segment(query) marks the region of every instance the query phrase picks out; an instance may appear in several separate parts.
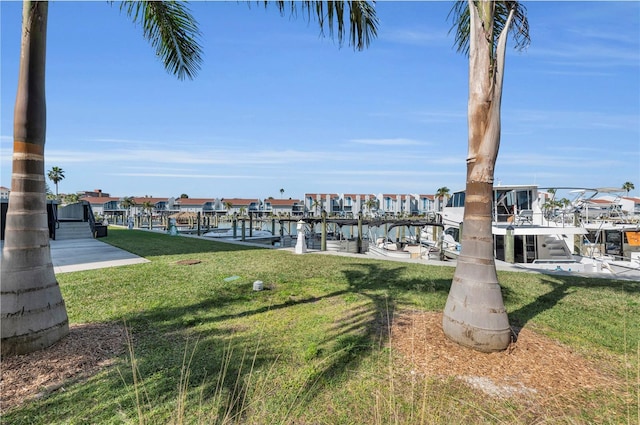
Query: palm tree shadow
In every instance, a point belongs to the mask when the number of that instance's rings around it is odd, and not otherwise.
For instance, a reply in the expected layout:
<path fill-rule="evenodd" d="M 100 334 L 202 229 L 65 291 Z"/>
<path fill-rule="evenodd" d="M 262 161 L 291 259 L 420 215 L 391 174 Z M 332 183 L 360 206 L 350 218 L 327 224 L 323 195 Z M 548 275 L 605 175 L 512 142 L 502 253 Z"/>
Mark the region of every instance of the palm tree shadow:
<path fill-rule="evenodd" d="M 348 373 L 368 357 L 376 353 L 388 339 L 395 312 L 398 307 L 397 295 L 409 290 L 447 293 L 451 282 L 448 278 L 430 279 L 427 283 L 424 274 L 409 278 L 403 275 L 408 267 L 400 266 L 391 268 L 374 262 L 346 264 L 342 271 L 346 281 L 346 286 L 330 293 L 268 305 L 257 305 L 248 303 L 253 292 L 249 281 L 235 286 L 233 291 L 221 291 L 199 302 L 185 306 L 164 306 L 141 312 L 135 312 L 129 319 L 151 344 L 162 348 L 154 351 L 163 353 L 161 360 L 152 356 L 139 355 L 140 367 L 147 373 L 155 373 L 158 361 L 165 367 L 179 368 L 174 359 L 182 357 L 175 346 L 183 346 L 185 336 L 199 339 L 198 346 L 193 355 L 193 363 L 200 365 L 212 364 L 211 359 L 224 358 L 223 343 L 231 343 L 242 350 L 249 349 L 247 353 L 256 369 L 268 367 L 274 363 L 279 356 L 280 348 L 265 340 L 255 352 L 251 352 L 254 342 L 255 334 L 233 333 L 233 328 L 206 326 L 210 323 L 232 322 L 236 319 L 275 313 L 280 310 L 306 305 L 312 306 L 323 300 L 348 303 L 341 316 L 332 320 L 334 324 L 322 339 L 316 342 L 320 349 L 316 357 L 307 358 L 313 370 L 300 389 L 301 398 L 296 406 L 303 406 L 306 400 L 310 400 L 333 380 Z M 232 362 L 225 366 L 226 380 L 220 383 L 223 393 L 229 395 L 218 413 L 236 415 L 243 409 L 237 402 L 245 398 L 244 388 L 236 388 L 237 382 L 242 382 L 250 375 L 247 366 L 237 359 L 246 357 L 236 350 Z M 205 380 L 204 375 L 215 375 L 217 366 L 213 364 L 207 371 L 192 371 L 193 381 Z M 207 379 L 205 397 L 212 397 L 216 392 L 216 383 Z M 231 312 L 215 312 L 233 304 L 241 308 Z M 354 308 L 349 308 L 349 302 L 353 302 Z"/>
<path fill-rule="evenodd" d="M 538 296 L 535 300 L 509 313 L 509 317 L 513 334 L 516 340 L 522 328 L 534 318 L 544 312 L 553 308 L 561 302 L 573 289 L 580 288 L 617 288 L 616 284 L 620 284 L 619 288 L 627 292 L 636 293 L 640 292 L 640 282 L 634 281 L 613 281 L 608 279 L 594 278 L 586 278 L 578 276 L 550 276 L 541 280 L 541 284 L 546 284 L 550 286 L 551 290 Z M 503 297 L 507 300 L 512 296 L 511 291 L 503 287 Z"/>
<path fill-rule="evenodd" d="M 394 292 L 414 289 L 425 284 L 424 279 L 406 279 L 401 276 L 406 267 L 383 268 L 374 263 L 368 264 L 359 263 L 343 272 L 349 282 L 346 293 L 355 294 L 368 300 L 365 307 L 361 304 L 336 320 L 336 325 L 326 336 L 322 342 L 324 344 L 334 342 L 334 346 L 330 361 L 324 361 L 322 368 L 317 369 L 315 375 L 308 380 L 302 392 L 305 396 L 301 403 L 301 407 L 322 389 L 324 383 L 328 383 L 333 379 L 356 369 L 360 363 L 383 347 L 390 337 L 396 310 L 402 306 L 396 299 Z M 433 289 L 447 293 L 451 282 L 448 278 L 431 282 Z"/>

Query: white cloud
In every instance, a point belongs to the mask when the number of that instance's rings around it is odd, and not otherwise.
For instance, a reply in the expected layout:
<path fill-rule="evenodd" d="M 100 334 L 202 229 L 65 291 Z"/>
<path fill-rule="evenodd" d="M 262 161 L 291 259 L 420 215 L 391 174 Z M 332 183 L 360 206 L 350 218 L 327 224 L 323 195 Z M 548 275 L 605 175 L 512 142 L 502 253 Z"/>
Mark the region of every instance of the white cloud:
<path fill-rule="evenodd" d="M 382 146 L 411 146 L 424 145 L 428 144 L 428 143 L 412 139 L 400 138 L 383 138 L 379 139 L 351 139 L 349 142 L 357 144 L 369 145 Z"/>
<path fill-rule="evenodd" d="M 381 39 L 385 41 L 404 44 L 422 45 L 420 46 L 429 45 L 436 45 L 445 42 L 450 43 L 450 40 L 447 35 L 446 31 L 439 30 L 427 32 L 423 30 L 403 29 L 399 29 L 395 30 L 386 31 L 381 35 Z"/>
<path fill-rule="evenodd" d="M 257 177 L 254 175 L 228 175 L 226 174 L 222 175 L 200 174 L 178 173 L 135 173 L 111 173 L 109 174 L 115 176 L 138 177 L 152 177 L 175 178 L 186 178 L 209 179 L 252 179 Z"/>

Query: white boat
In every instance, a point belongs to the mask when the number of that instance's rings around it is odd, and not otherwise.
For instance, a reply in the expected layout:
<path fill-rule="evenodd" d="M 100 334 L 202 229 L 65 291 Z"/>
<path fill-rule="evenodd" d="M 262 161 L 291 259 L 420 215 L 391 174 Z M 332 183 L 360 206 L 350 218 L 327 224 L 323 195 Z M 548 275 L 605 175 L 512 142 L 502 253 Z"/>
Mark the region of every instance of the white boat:
<path fill-rule="evenodd" d="M 428 247 L 437 253 L 440 260 L 454 260 L 458 258 L 461 249 L 461 245 L 457 240 L 459 232 L 458 228 L 450 226 L 443 231 L 434 226 L 426 226 L 422 229 L 421 234 L 420 243 Z"/>
<path fill-rule="evenodd" d="M 376 242 L 368 246 L 368 252 L 374 255 L 379 256 L 401 259 L 422 259 L 439 258 L 440 254 L 439 248 L 435 246 L 431 246 L 419 240 L 413 235 L 409 233 L 401 232 L 397 235 L 396 241 L 391 240 L 386 236 L 382 237 L 378 237 L 375 227 L 369 228 L 369 239 Z M 410 229 L 412 227 L 422 227 L 426 224 L 413 221 L 401 222 L 402 221 L 391 224 L 387 227 L 387 231 L 396 228 L 406 227 Z"/>
<path fill-rule="evenodd" d="M 419 259 L 428 257 L 433 251 L 427 246 L 421 244 L 408 242 L 409 241 L 395 242 L 381 237 L 377 239 L 375 244 L 370 244 L 368 248 L 368 253 L 378 256 L 402 259 Z"/>
<path fill-rule="evenodd" d="M 618 276 L 629 275 L 640 273 L 640 219 L 631 211 L 623 209 L 621 201 L 623 190 L 619 189 L 594 189 L 592 195 L 588 198 L 580 198 L 574 203 L 576 210 L 580 212 L 582 225 L 588 232 L 583 239 L 580 253 L 583 262 L 591 261 L 594 267 Z M 599 205 L 598 214 L 593 214 L 594 209 L 590 207 L 594 204 Z M 604 198 L 596 198 L 597 194 L 604 194 Z"/>
<path fill-rule="evenodd" d="M 358 244 L 357 239 L 353 238 L 346 239 L 326 239 L 326 250 L 329 251 L 338 252 L 359 253 Z M 369 242 L 366 238 L 361 241 L 361 251 L 366 252 L 369 248 Z"/>
<path fill-rule="evenodd" d="M 640 279 L 640 229 L 636 219 L 624 224 L 620 219 L 620 209 L 608 204 L 606 210 L 613 213 L 614 220 L 605 222 L 602 208 L 597 215 L 597 220 L 588 218 L 596 215 L 585 210 L 592 204 L 594 189 L 586 189 L 573 192 L 578 194 L 577 201 L 554 202 L 555 191 L 541 192 L 536 185 L 524 185 L 508 186 L 494 185 L 492 233 L 494 238 L 494 253 L 496 260 L 506 261 L 505 239 L 509 230 L 514 238 L 514 263 L 524 268 L 572 272 L 599 273 Z M 454 192 L 439 216 L 444 226 L 444 233 L 441 238 L 449 235 L 459 243 L 459 229 L 463 219 L 465 191 Z M 422 231 L 421 239 L 437 243 L 429 231 Z"/>

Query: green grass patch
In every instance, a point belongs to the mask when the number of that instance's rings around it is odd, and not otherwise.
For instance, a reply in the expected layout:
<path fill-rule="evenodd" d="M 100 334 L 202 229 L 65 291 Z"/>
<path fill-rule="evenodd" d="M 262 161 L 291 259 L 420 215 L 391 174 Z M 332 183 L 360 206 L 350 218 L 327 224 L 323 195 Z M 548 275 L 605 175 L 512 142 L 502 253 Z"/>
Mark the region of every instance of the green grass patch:
<path fill-rule="evenodd" d="M 110 228 L 105 242 L 150 259 L 149 263 L 57 275 L 72 323 L 125 322 L 131 336 L 133 355 L 122 355 L 115 366 L 83 382 L 73 383 L 43 399 L 32 401 L 4 415 L 3 422 L 15 424 L 88 423 L 235 423 L 250 424 L 283 423 L 317 424 L 436 423 L 594 423 L 611 411 L 626 411 L 637 397 L 637 384 L 629 376 L 631 401 L 596 393 L 562 412 L 533 410 L 523 402 L 490 398 L 454 380 L 419 379 L 387 345 L 385 317 L 400 309 L 443 310 L 454 268 L 336 256 L 293 253 L 141 231 Z M 640 283 L 523 273 L 499 272 L 499 277 L 512 324 L 526 326 L 556 339 L 591 358 L 612 361 L 612 372 L 624 378 L 628 372 L 637 370 L 640 335 Z M 256 279 L 264 282 L 265 290 L 257 292 L 251 288 Z M 179 264 L 184 260 L 198 260 L 198 264 Z"/>

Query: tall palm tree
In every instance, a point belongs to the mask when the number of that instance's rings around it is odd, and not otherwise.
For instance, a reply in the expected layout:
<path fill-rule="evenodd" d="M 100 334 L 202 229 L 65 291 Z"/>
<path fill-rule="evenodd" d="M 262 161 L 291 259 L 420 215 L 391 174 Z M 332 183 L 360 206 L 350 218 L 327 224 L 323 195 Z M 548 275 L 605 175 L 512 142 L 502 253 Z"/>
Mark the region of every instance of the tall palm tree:
<path fill-rule="evenodd" d="M 471 0 L 457 2 L 452 9 L 458 50 L 469 55 L 468 146 L 465 206 L 461 239 L 461 250 L 443 315 L 443 331 L 448 338 L 462 345 L 484 352 L 505 350 L 511 341 L 511 331 L 497 276 L 493 252 L 492 221 L 491 208 L 495 165 L 499 149 L 501 125 L 501 102 L 505 64 L 506 42 L 510 30 L 519 49 L 529 44 L 528 22 L 525 8 L 517 1 Z"/>
<path fill-rule="evenodd" d="M 55 196 L 57 200 L 59 198 L 58 189 L 58 183 L 64 179 L 65 178 L 64 171 L 64 170 L 59 167 L 55 166 L 48 172 L 48 177 L 55 185 L 56 191 Z"/>
<path fill-rule="evenodd" d="M 626 191 L 627 197 L 629 194 L 629 192 L 635 188 L 634 184 L 631 182 L 626 182 L 622 185 L 622 189 Z"/>
<path fill-rule="evenodd" d="M 449 196 L 450 190 L 450 189 L 446 187 L 442 187 L 438 189 L 435 195 L 436 197 L 439 201 L 439 210 L 442 210 L 443 204 L 443 200 Z"/>
<path fill-rule="evenodd" d="M 280 190 L 281 198 L 282 198 L 285 191 L 284 188 L 281 188 Z"/>
<path fill-rule="evenodd" d="M 5 242 L 2 254 L 1 325 L 1 354 L 26 353 L 51 345 L 68 333 L 68 320 L 65 305 L 53 270 L 48 237 L 44 171 L 44 156 L 46 115 L 45 92 L 46 37 L 48 11 L 48 2 L 24 0 L 20 67 L 14 117 L 14 140 L 12 184 L 6 223 Z M 183 2 L 159 1 L 124 1 L 120 9 L 143 27 L 143 34 L 155 49 L 167 70 L 181 79 L 195 77 L 201 62 L 201 49 L 197 41 L 199 33 L 197 24 Z M 345 31 L 345 19 L 349 19 L 349 44 L 359 51 L 367 47 L 377 32 L 377 18 L 372 4 L 366 1 L 309 2 L 299 3 L 291 1 L 289 9 L 284 1 L 275 2 L 281 13 L 290 9 L 293 16 L 298 5 L 306 11 L 308 16 L 316 16 L 321 30 L 327 25 L 332 36 L 336 22 L 338 43 L 342 44 Z M 348 4 L 348 13 L 344 13 Z"/>
<path fill-rule="evenodd" d="M 68 321 L 65 304 L 55 276 L 50 253 L 44 178 L 44 157 L 46 118 L 45 89 L 46 37 L 47 31 L 48 3 L 43 1 L 24 1 L 19 76 L 14 115 L 14 141 L 12 167 L 12 187 L 6 221 L 5 243 L 2 253 L 1 288 L 1 355 L 25 353 L 46 347 L 68 334 Z M 200 61 L 200 48 L 195 39 L 198 33 L 196 25 L 183 4 L 154 2 L 142 5 L 128 4 L 127 14 L 143 22 L 144 34 L 150 41 L 164 61 L 165 67 L 180 78 L 190 77 L 197 71 Z"/>

